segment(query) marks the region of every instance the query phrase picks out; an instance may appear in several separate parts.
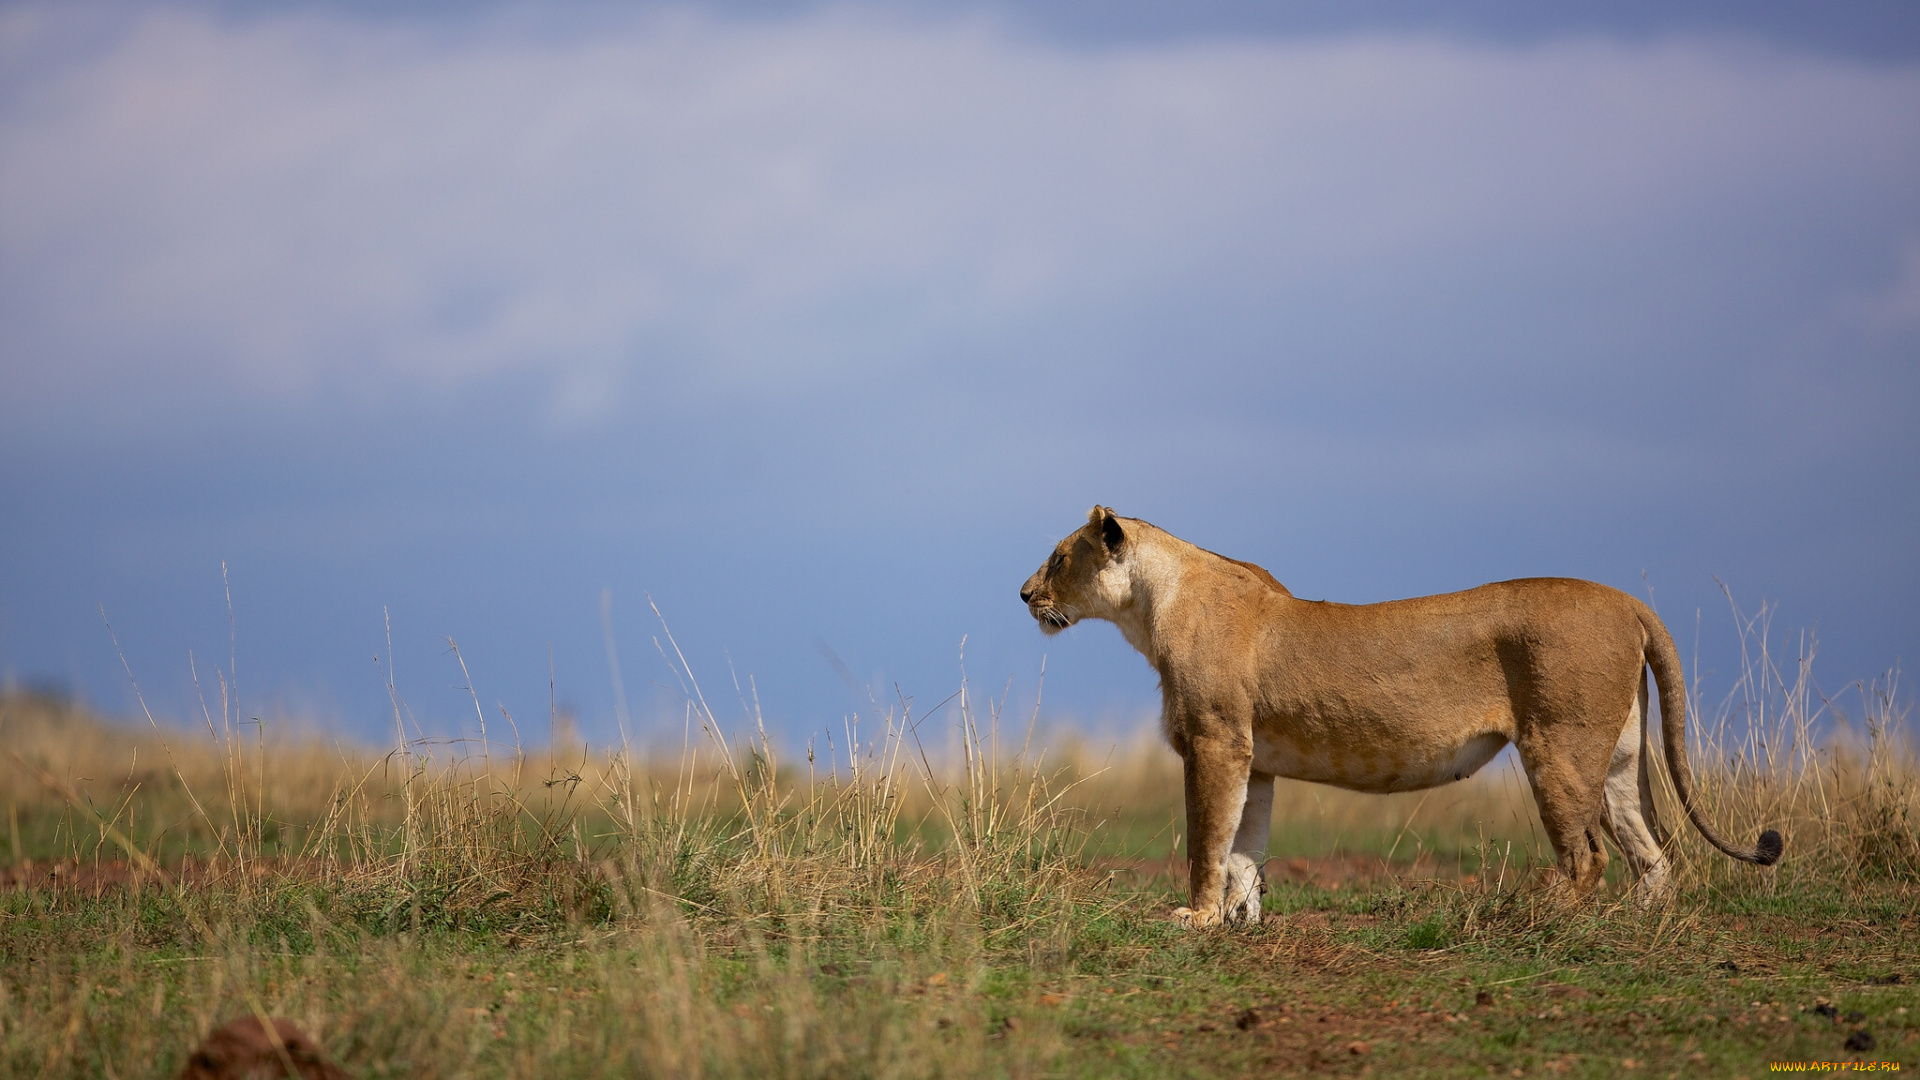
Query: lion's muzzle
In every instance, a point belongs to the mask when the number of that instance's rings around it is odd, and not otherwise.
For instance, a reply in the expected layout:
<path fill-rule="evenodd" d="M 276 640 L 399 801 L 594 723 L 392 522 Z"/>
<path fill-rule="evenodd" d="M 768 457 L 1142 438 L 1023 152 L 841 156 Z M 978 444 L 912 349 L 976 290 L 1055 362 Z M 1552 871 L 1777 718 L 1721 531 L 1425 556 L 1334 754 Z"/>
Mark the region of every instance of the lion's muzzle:
<path fill-rule="evenodd" d="M 1069 627 L 1074 620 L 1045 601 L 1029 601 L 1029 611 L 1040 625 L 1043 632 L 1050 634 Z"/>
<path fill-rule="evenodd" d="M 1044 568 L 1027 580 L 1020 590 L 1021 600 L 1028 606 L 1030 613 L 1039 623 L 1044 633 L 1051 634 L 1066 628 L 1072 624 L 1073 619 L 1055 607 L 1051 591 L 1047 588 Z"/>

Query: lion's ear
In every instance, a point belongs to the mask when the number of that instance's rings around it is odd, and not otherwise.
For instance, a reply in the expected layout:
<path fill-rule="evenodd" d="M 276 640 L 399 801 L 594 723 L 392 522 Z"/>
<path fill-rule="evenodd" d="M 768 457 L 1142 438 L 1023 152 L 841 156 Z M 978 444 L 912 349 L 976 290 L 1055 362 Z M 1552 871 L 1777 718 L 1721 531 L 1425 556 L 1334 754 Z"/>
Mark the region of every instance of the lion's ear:
<path fill-rule="evenodd" d="M 1119 520 L 1110 508 L 1101 507 L 1095 509 L 1102 540 L 1108 552 L 1113 553 L 1118 551 L 1125 539 Z"/>

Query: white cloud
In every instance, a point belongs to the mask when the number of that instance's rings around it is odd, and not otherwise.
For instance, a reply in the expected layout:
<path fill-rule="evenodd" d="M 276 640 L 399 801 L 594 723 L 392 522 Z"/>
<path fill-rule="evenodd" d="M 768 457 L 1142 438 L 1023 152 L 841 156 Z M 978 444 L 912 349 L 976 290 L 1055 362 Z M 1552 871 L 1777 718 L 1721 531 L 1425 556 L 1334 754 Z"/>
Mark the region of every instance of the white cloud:
<path fill-rule="evenodd" d="M 134 418 L 206 394 L 281 401 L 311 392 L 374 397 L 528 373 L 548 387 L 541 411 L 555 424 L 605 416 L 622 392 L 664 378 L 701 387 L 778 386 L 890 365 L 953 334 L 1087 304 L 1137 306 L 1200 280 L 1280 292 L 1298 283 L 1443 258 L 1467 272 L 1514 249 L 1603 244 L 1617 232 L 1766 206 L 1786 192 L 1920 184 L 1920 145 L 1896 134 L 1920 130 L 1920 73 L 1691 40 L 1629 46 L 1586 40 L 1517 48 L 1395 38 L 1218 41 L 1081 51 L 1023 39 L 988 20 L 901 21 L 847 9 L 774 24 L 643 16 L 575 35 L 475 28 L 456 34 L 312 15 L 230 21 L 181 9 L 145 15 L 90 37 L 70 33 L 60 6 L 0 13 L 0 37 L 10 55 L 53 54 L 7 84 L 0 117 L 0 339 L 11 384 L 8 423 L 37 424 L 89 405 Z"/>

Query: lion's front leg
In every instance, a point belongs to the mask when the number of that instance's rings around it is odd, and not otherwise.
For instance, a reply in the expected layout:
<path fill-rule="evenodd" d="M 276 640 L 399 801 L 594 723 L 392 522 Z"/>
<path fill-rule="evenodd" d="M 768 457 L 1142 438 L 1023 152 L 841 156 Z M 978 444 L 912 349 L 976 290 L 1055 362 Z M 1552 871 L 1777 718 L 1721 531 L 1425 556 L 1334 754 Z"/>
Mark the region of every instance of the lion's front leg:
<path fill-rule="evenodd" d="M 1248 782 L 1243 808 L 1226 867 L 1224 920 L 1228 922 L 1260 923 L 1265 889 L 1264 866 L 1272 813 L 1274 786 L 1272 775 L 1253 771 Z"/>
<path fill-rule="evenodd" d="M 1219 924 L 1226 915 L 1227 863 L 1246 803 L 1253 755 L 1250 737 L 1212 732 L 1194 732 L 1190 727 L 1185 741 L 1184 780 L 1190 874 L 1190 907 L 1177 909 L 1176 916 L 1189 926 L 1202 927 Z M 1268 785 L 1269 813 L 1272 788 Z"/>

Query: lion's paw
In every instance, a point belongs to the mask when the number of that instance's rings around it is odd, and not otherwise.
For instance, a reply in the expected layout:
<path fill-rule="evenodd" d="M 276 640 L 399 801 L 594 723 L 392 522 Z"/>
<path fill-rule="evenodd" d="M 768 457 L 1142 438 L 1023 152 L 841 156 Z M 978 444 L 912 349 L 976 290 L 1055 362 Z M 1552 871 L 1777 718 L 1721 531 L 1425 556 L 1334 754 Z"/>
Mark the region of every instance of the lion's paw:
<path fill-rule="evenodd" d="M 1261 921 L 1262 898 L 1266 890 L 1262 864 L 1243 853 L 1235 853 L 1227 859 L 1224 922 L 1258 925 Z"/>
<path fill-rule="evenodd" d="M 1654 911 L 1664 908 L 1674 899 L 1676 889 L 1665 867 L 1660 867 L 1654 872 L 1642 877 L 1633 887 L 1630 895 L 1635 906 L 1642 911 Z"/>
<path fill-rule="evenodd" d="M 1207 928 L 1220 925 L 1222 921 L 1221 912 L 1216 909 L 1196 909 L 1183 906 L 1175 909 L 1173 913 L 1175 921 L 1185 928 L 1196 929 Z"/>

